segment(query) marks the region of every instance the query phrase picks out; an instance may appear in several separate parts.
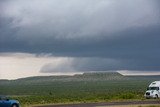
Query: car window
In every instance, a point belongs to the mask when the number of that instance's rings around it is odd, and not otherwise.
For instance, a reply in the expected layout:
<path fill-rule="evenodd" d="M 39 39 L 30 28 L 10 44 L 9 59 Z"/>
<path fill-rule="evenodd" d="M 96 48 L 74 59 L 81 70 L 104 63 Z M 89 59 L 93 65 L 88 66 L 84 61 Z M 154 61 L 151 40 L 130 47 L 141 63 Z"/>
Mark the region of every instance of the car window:
<path fill-rule="evenodd" d="M 4 97 L 0 97 L 0 100 L 6 100 L 8 98 Z"/>

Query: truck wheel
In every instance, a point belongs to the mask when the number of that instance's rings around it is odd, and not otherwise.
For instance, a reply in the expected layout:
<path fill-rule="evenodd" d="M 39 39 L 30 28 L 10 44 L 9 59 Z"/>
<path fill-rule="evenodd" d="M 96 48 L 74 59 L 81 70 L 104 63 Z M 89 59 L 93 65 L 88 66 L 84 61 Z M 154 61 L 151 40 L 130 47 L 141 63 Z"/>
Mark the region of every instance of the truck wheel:
<path fill-rule="evenodd" d="M 157 94 L 156 95 L 156 99 L 158 99 L 159 98 Z"/>
<path fill-rule="evenodd" d="M 14 104 L 10 107 L 18 107 L 18 105 L 16 104 Z"/>

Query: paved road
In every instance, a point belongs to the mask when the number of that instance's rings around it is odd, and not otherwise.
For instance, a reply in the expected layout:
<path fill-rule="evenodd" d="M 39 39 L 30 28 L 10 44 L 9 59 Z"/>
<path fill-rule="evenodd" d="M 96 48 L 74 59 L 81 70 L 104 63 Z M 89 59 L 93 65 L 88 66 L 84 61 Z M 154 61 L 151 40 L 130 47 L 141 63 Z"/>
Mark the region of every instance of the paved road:
<path fill-rule="evenodd" d="M 39 106 L 33 106 L 36 107 L 89 107 L 104 106 L 117 106 L 130 105 L 145 104 L 160 104 L 160 100 L 158 101 L 134 101 L 120 102 L 111 102 L 97 103 L 92 103 L 78 104 L 67 104 L 57 105 L 53 105 Z"/>

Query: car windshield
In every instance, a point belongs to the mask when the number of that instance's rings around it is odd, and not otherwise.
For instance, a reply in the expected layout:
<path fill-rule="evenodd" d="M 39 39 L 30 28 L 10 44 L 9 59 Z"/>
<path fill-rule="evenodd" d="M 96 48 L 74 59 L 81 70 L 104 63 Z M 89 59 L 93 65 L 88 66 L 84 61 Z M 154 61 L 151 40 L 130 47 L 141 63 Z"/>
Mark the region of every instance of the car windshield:
<path fill-rule="evenodd" d="M 4 96 L 0 96 L 0 100 L 5 100 L 8 99 Z"/>
<path fill-rule="evenodd" d="M 148 87 L 147 90 L 159 90 L 159 87 Z"/>

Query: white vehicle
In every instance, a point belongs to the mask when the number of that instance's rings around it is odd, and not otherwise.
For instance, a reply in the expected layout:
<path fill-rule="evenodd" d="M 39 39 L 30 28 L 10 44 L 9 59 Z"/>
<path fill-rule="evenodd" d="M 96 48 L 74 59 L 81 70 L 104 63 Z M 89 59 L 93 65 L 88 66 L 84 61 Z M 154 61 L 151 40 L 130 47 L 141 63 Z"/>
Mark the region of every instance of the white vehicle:
<path fill-rule="evenodd" d="M 160 81 L 155 81 L 151 83 L 147 89 L 147 90 L 144 96 L 146 97 L 144 98 L 160 98 Z"/>

